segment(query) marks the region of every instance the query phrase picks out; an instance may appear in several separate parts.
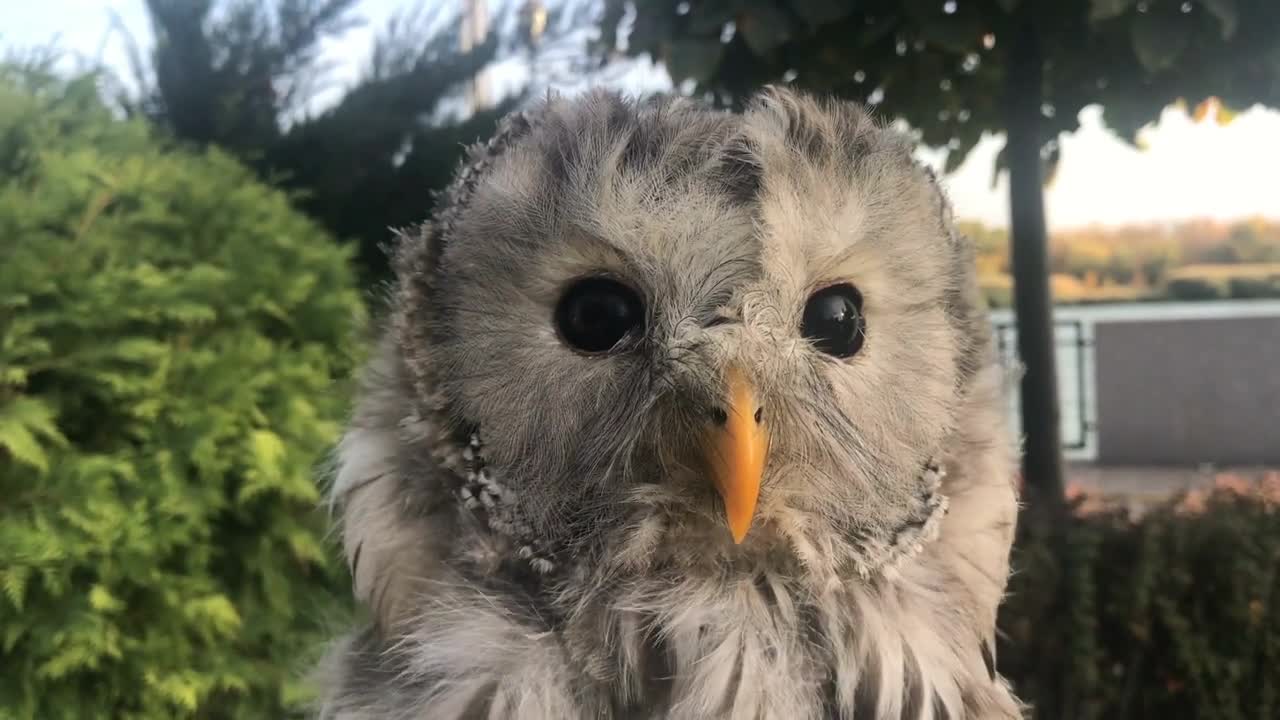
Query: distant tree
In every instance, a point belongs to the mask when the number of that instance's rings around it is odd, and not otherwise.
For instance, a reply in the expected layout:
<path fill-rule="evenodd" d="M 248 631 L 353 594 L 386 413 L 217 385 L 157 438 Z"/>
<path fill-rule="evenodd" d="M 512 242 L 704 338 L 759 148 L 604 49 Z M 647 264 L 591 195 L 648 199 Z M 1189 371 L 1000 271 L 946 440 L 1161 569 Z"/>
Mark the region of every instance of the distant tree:
<path fill-rule="evenodd" d="M 1227 241 L 1227 245 L 1233 257 L 1232 262 L 1251 263 L 1258 263 L 1271 261 L 1277 257 L 1277 251 L 1280 247 L 1273 242 L 1269 244 L 1264 236 L 1265 228 L 1256 222 L 1240 222 L 1232 225 Z"/>
<path fill-rule="evenodd" d="M 1005 131 L 1008 140 L 997 164 L 1010 172 L 1012 253 L 1019 350 L 1025 369 L 1021 397 L 1025 437 L 1024 473 L 1030 510 L 1061 514 L 1063 489 L 1055 360 L 1042 182 L 1059 157 L 1058 135 L 1077 128 L 1079 111 L 1090 103 L 1102 103 L 1106 122 L 1122 136 L 1135 141 L 1138 130 L 1181 97 L 1203 115 L 1228 120 L 1232 111 L 1259 103 L 1280 107 L 1280 4 L 1274 0 L 882 0 L 704 0 L 645 2 L 608 0 L 599 46 L 602 57 L 618 52 L 648 53 L 665 61 L 676 82 L 719 103 L 734 106 L 762 83 L 787 82 L 876 105 L 883 114 L 907 119 L 923 143 L 951 149 L 946 168 L 955 169 L 985 131 Z"/>
<path fill-rule="evenodd" d="M 1177 247 L 1172 247 L 1163 252 L 1151 252 L 1145 253 L 1140 264 L 1141 271 L 1144 277 L 1145 284 L 1149 286 L 1156 286 L 1162 283 L 1168 270 L 1177 262 Z"/>
<path fill-rule="evenodd" d="M 974 241 L 979 260 L 987 263 L 989 267 L 985 268 L 988 272 L 1008 273 L 1008 232 L 1002 228 L 992 228 L 977 222 L 969 221 L 960 221 L 959 230 Z"/>
<path fill-rule="evenodd" d="M 1130 246 L 1118 246 L 1112 253 L 1105 272 L 1106 276 L 1111 282 L 1124 285 L 1134 282 L 1137 275 L 1137 252 Z"/>
<path fill-rule="evenodd" d="M 137 104 L 150 118 L 168 127 L 179 138 L 203 145 L 216 145 L 261 163 L 262 150 L 278 140 L 284 131 L 280 121 L 285 113 L 297 110 L 313 91 L 321 40 L 341 34 L 354 24 L 349 14 L 356 0 L 279 0 L 272 5 L 241 0 L 216 4 L 213 0 L 145 0 L 155 37 L 147 73 L 135 51 L 135 76 L 148 86 Z"/>
<path fill-rule="evenodd" d="M 125 104 L 171 131 L 177 138 L 201 145 L 216 145 L 232 153 L 267 178 L 295 192 L 297 204 L 338 236 L 357 242 L 359 263 L 368 284 L 387 278 L 388 270 L 383 244 L 391 237 L 388 228 L 420 222 L 429 216 L 435 193 L 446 184 L 466 144 L 488 135 L 499 116 L 523 99 L 520 93 L 500 100 L 495 107 L 468 108 L 463 98 L 466 84 L 495 59 L 523 53 L 535 64 L 564 30 L 554 15 L 529 16 L 537 4 L 506 2 L 497 7 L 486 41 L 464 52 L 461 41 L 460 4 L 436 3 L 431 10 L 410 10 L 394 17 L 375 40 L 370 59 L 358 83 L 318 115 L 307 110 L 327 71 L 319 56 L 322 40 L 339 36 L 354 26 L 358 0 L 223 0 L 145 0 L 157 43 L 147 59 L 134 49 L 134 74 L 145 91 Z"/>
<path fill-rule="evenodd" d="M 1239 257 L 1236 249 L 1230 245 L 1225 244 L 1214 246 L 1202 253 L 1202 259 L 1208 263 L 1221 264 L 1226 264 L 1239 262 Z"/>
<path fill-rule="evenodd" d="M 1089 273 L 1099 273 L 1105 271 L 1110 265 L 1113 255 L 1113 248 L 1095 237 L 1073 237 L 1070 242 L 1054 243 L 1062 247 L 1062 266 L 1060 270 L 1083 279 Z"/>

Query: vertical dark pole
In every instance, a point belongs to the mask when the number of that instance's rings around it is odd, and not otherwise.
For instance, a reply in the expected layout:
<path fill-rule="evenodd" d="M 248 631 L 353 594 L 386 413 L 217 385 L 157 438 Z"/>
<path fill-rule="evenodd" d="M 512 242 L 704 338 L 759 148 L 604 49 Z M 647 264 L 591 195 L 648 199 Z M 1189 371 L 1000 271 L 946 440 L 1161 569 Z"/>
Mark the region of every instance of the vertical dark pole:
<path fill-rule="evenodd" d="M 1044 204 L 1040 130 L 1044 63 L 1040 42 L 1033 20 L 1031 3 L 1022 3 L 1012 28 L 1006 66 L 1005 105 L 1010 188 L 1012 263 L 1018 351 L 1026 370 L 1021 385 L 1021 409 L 1025 448 L 1023 471 L 1029 520 L 1033 525 L 1053 521 L 1064 506 L 1064 486 L 1060 431 L 1060 418 Z"/>

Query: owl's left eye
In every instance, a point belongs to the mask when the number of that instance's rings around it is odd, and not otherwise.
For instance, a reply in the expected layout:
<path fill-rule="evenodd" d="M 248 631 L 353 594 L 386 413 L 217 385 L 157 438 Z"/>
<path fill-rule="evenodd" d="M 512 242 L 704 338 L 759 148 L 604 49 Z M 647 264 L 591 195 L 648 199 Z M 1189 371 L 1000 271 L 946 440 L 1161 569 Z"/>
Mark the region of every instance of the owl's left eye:
<path fill-rule="evenodd" d="M 617 348 L 624 340 L 639 335 L 644 321 L 644 308 L 639 294 L 627 285 L 607 277 L 586 277 L 578 280 L 568 287 L 558 304 L 555 315 L 555 321 L 560 335 L 567 344 L 583 353 L 603 353 Z"/>
<path fill-rule="evenodd" d="M 802 317 L 802 334 L 824 353 L 841 358 L 851 357 L 861 349 L 865 335 L 865 321 L 862 311 L 862 297 L 856 288 L 847 284 L 838 284 L 820 290 L 812 295 L 807 302 Z"/>

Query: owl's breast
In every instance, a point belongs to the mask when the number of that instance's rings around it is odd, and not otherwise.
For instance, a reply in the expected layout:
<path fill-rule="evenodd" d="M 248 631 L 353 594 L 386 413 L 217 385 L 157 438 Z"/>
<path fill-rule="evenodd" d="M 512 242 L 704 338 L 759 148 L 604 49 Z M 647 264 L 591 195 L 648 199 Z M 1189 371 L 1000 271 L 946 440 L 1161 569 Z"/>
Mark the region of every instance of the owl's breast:
<path fill-rule="evenodd" d="M 662 718 L 745 717 L 778 718 L 1013 718 L 1019 715 L 1008 690 L 987 665 L 981 641 L 947 597 L 935 590 L 940 579 L 919 569 L 875 582 L 852 581 L 818 589 L 795 576 L 764 571 L 740 577 L 661 575 L 618 583 L 582 604 L 560 632 L 567 660 L 621 718 L 662 706 Z"/>

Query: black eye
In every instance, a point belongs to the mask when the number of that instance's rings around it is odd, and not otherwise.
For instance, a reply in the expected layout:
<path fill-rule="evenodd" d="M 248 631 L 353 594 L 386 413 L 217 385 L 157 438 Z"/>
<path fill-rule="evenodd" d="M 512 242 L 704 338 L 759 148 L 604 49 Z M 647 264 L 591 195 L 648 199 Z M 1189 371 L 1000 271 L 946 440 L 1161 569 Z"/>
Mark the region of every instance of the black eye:
<path fill-rule="evenodd" d="M 820 351 L 836 357 L 846 358 L 856 354 L 862 346 L 865 335 L 865 321 L 861 313 L 862 295 L 851 285 L 841 284 L 825 288 L 812 295 L 805 306 L 802 321 L 802 332 Z"/>
<path fill-rule="evenodd" d="M 625 339 L 640 334 L 644 320 L 644 310 L 642 301 L 636 292 L 622 283 L 603 277 L 587 277 L 571 284 L 560 300 L 555 313 L 555 321 L 561 336 L 570 346 L 582 352 L 601 353 L 614 349 Z"/>

